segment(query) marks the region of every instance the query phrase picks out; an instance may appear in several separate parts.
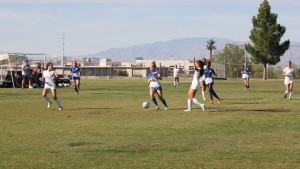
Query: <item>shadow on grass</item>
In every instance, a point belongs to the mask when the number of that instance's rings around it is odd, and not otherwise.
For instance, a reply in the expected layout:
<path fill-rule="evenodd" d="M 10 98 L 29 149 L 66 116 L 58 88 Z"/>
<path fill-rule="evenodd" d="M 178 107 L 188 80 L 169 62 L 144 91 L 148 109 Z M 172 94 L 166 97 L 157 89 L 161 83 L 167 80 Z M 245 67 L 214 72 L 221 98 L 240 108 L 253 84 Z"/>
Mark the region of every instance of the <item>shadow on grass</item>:
<path fill-rule="evenodd" d="M 63 109 L 66 110 L 119 110 L 122 108 L 93 108 L 89 107 L 87 108 L 77 108 Z"/>
<path fill-rule="evenodd" d="M 256 112 L 271 113 L 283 113 L 290 112 L 290 110 L 280 108 L 268 109 L 222 109 L 212 108 L 211 110 L 214 112 Z"/>

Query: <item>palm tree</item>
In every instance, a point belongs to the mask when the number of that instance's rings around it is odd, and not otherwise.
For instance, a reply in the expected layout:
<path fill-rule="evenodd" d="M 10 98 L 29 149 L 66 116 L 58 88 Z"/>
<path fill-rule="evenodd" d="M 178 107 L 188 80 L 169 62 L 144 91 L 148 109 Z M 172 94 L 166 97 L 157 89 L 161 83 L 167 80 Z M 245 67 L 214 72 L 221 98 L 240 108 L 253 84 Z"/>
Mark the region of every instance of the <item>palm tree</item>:
<path fill-rule="evenodd" d="M 212 39 L 211 39 L 207 41 L 207 47 L 206 47 L 210 52 L 210 60 L 212 63 L 212 51 L 216 49 L 215 43 L 217 43 Z"/>

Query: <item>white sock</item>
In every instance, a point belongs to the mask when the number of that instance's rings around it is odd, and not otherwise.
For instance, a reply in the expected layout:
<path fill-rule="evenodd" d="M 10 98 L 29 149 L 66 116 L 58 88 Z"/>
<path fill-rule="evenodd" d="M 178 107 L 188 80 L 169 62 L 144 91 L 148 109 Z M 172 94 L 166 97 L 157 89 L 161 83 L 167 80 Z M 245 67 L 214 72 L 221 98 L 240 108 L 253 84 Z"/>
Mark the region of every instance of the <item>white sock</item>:
<path fill-rule="evenodd" d="M 193 102 L 198 105 L 201 106 L 202 103 L 195 98 L 193 98 Z"/>
<path fill-rule="evenodd" d="M 290 91 L 289 96 L 290 99 L 292 96 L 292 91 Z"/>
<path fill-rule="evenodd" d="M 49 103 L 51 103 L 51 101 L 47 95 L 44 97 L 43 98 Z"/>
<path fill-rule="evenodd" d="M 59 107 L 62 108 L 62 106 L 60 100 L 58 98 L 55 100 Z"/>
<path fill-rule="evenodd" d="M 285 93 L 286 95 L 288 92 L 288 90 L 286 90 Z"/>
<path fill-rule="evenodd" d="M 176 86 L 176 81 L 174 81 L 174 86 Z"/>
<path fill-rule="evenodd" d="M 205 97 L 205 91 L 202 91 L 202 95 L 204 99 Z"/>
<path fill-rule="evenodd" d="M 188 109 L 191 110 L 192 108 L 192 100 L 190 99 L 188 99 Z"/>

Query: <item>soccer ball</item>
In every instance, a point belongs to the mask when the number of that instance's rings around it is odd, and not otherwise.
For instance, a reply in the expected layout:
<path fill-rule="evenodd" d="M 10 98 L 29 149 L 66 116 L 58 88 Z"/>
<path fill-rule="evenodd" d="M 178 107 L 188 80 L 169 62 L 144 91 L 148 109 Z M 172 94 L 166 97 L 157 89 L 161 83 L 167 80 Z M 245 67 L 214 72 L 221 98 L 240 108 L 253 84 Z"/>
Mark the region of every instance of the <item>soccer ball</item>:
<path fill-rule="evenodd" d="M 146 109 L 149 108 L 150 105 L 149 102 L 145 101 L 146 102 L 143 102 L 142 106 L 144 106 L 142 107 Z"/>

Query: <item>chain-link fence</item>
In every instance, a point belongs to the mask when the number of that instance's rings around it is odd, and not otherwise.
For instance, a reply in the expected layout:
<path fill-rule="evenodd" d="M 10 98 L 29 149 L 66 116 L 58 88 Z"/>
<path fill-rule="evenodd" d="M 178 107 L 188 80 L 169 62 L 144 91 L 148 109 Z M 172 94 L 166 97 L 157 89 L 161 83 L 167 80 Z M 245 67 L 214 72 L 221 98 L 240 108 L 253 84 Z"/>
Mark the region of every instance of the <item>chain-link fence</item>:
<path fill-rule="evenodd" d="M 241 69 L 243 65 L 239 64 L 226 64 L 226 78 L 231 79 L 237 79 L 242 77 Z M 282 73 L 283 69 L 288 66 L 284 65 L 268 65 L 267 68 L 267 78 L 270 79 L 281 79 L 283 78 Z M 263 78 L 264 68 L 262 64 L 258 64 L 248 63 L 248 67 L 250 68 L 250 77 L 253 78 L 261 79 Z M 294 70 L 296 74 L 296 76 L 295 78 L 299 79 L 300 69 L 300 65 L 292 65 L 292 67 Z"/>

